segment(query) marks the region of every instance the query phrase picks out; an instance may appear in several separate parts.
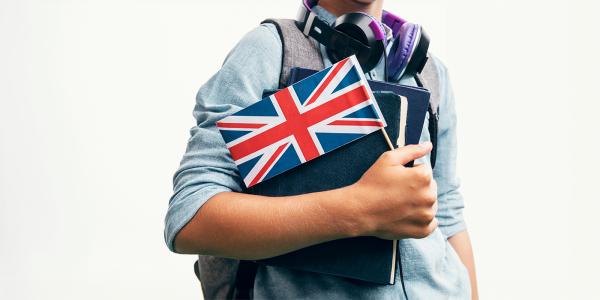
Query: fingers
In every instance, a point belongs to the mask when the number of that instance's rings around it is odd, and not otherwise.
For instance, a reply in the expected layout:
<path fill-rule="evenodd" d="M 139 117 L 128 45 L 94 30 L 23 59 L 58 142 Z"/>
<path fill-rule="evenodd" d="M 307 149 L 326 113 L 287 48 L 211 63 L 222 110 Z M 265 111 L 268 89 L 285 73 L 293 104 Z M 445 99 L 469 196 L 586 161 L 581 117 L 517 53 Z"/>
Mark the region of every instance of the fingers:
<path fill-rule="evenodd" d="M 404 165 L 412 161 L 424 156 L 430 152 L 432 148 L 431 142 L 425 142 L 418 145 L 410 145 L 402 147 L 389 151 L 385 152 L 381 157 L 387 165 Z"/>
<path fill-rule="evenodd" d="M 432 207 L 433 214 L 436 215 L 438 210 L 438 203 L 437 198 Z"/>
<path fill-rule="evenodd" d="M 410 225 L 405 229 L 406 234 L 411 238 L 424 238 L 430 235 L 438 226 L 438 222 L 436 218 L 433 218 L 430 223 L 424 224 L 416 224 Z"/>
<path fill-rule="evenodd" d="M 433 172 L 430 166 L 425 164 L 419 164 L 412 167 L 409 172 L 411 172 L 414 177 L 414 180 L 418 183 L 422 184 L 422 186 L 425 186 L 430 185 L 433 179 Z"/>
<path fill-rule="evenodd" d="M 412 215 L 409 218 L 410 222 L 417 225 L 421 225 L 428 224 L 433 221 L 437 214 L 438 206 L 437 197 L 434 195 L 427 195 L 414 204 L 416 205 Z"/>

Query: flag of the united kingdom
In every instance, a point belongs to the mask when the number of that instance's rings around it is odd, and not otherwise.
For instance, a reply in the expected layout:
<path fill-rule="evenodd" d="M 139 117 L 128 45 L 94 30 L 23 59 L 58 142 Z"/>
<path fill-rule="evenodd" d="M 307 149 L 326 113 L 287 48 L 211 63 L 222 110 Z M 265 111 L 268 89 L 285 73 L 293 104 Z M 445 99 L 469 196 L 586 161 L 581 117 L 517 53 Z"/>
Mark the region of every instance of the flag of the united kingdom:
<path fill-rule="evenodd" d="M 227 117 L 216 123 L 236 164 L 245 184 L 249 187 L 266 180 L 386 126 L 385 121 L 365 78 L 362 70 L 355 57 L 351 56 L 297 83 L 279 91 Z"/>

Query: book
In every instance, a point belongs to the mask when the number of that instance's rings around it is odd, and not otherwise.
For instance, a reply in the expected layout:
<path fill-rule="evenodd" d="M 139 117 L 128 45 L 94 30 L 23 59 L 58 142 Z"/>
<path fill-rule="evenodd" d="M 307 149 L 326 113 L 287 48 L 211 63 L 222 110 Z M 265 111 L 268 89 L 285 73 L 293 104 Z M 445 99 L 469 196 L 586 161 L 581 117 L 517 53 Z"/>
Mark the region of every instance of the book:
<path fill-rule="evenodd" d="M 377 284 L 394 284 L 397 259 L 397 241 L 385 240 L 374 237 L 357 237 L 330 241 L 257 262 L 263 264 L 331 275 L 360 280 Z M 354 141 L 333 151 L 299 166 L 281 175 L 247 189 L 247 193 L 270 196 L 286 196 L 335 189 L 355 183 L 383 152 L 390 150 L 381 131 L 376 131 L 363 138 Z M 387 124 L 386 130 L 391 140 L 396 142 L 396 146 L 418 143 L 423 126 L 429 99 L 429 92 L 422 89 L 387 83 L 370 81 L 370 85 Z M 315 73 L 315 71 L 300 69 L 292 72 L 291 82 L 295 82 Z M 407 126 L 400 126 L 403 122 Z M 401 120 L 404 114 L 405 120 Z"/>
<path fill-rule="evenodd" d="M 373 94 L 356 58 L 351 56 L 329 67 L 254 103 L 216 122 L 216 126 L 219 130 L 246 187 L 250 187 L 254 185 L 280 175 L 296 167 L 375 131 L 382 130 L 386 124 Z"/>
<path fill-rule="evenodd" d="M 420 137 L 427 110 L 429 103 L 430 93 L 427 89 L 420 87 L 397 84 L 374 80 L 367 80 L 367 81 L 373 92 L 378 92 L 386 91 L 407 97 L 410 104 L 408 108 L 407 131 L 406 141 L 418 141 Z M 316 73 L 318 71 L 302 68 L 291 68 L 290 75 L 288 82 L 288 86 Z"/>

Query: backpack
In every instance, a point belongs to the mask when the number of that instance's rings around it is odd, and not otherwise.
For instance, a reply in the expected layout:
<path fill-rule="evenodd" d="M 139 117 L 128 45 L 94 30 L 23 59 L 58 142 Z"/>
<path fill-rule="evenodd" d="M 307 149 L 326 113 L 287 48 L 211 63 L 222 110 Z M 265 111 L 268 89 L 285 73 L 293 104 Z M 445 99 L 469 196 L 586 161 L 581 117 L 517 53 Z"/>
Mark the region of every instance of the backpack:
<path fill-rule="evenodd" d="M 255 262 L 249 261 L 200 255 L 194 266 L 195 273 L 201 283 L 204 299 L 210 300 L 215 299 L 252 299 L 254 280 L 258 266 Z M 318 42 L 304 35 L 298 28 L 294 19 L 268 19 L 261 22 L 275 25 L 283 47 L 279 88 L 283 88 L 287 85 L 291 69 L 297 67 L 321 71 L 324 67 Z M 427 86 L 431 94 L 429 109 L 429 121 L 428 128 L 434 147 L 431 153 L 432 166 L 435 166 L 435 148 L 437 137 L 437 123 L 438 109 L 440 100 L 439 81 L 435 60 L 429 59 L 420 75 L 415 78 L 419 86 Z"/>

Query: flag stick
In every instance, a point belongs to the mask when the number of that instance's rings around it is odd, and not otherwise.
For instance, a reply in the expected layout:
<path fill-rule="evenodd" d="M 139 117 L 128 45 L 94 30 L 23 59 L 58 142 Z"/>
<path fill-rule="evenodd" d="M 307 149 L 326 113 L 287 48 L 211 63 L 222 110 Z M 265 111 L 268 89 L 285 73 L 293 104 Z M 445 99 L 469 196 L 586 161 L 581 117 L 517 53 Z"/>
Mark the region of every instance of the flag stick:
<path fill-rule="evenodd" d="M 382 127 L 380 128 L 390 149 L 390 150 L 394 150 L 395 149 L 384 127 Z"/>

